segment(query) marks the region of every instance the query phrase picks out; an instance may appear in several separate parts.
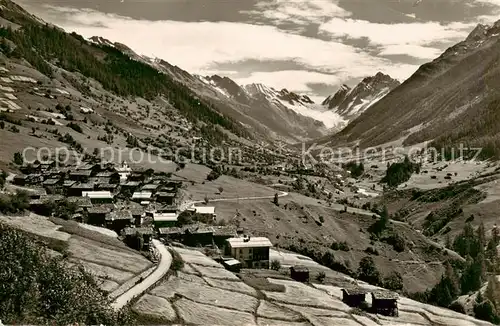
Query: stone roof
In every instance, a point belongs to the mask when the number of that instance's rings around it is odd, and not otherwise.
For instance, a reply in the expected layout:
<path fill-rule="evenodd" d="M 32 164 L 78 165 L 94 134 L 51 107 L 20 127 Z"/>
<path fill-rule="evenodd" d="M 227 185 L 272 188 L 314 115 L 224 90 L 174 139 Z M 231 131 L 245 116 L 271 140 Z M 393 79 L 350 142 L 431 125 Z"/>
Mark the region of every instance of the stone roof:
<path fill-rule="evenodd" d="M 309 272 L 309 270 L 306 266 L 300 265 L 294 265 L 296 266 L 291 266 L 290 269 L 296 272 Z"/>
<path fill-rule="evenodd" d="M 398 294 L 394 292 L 384 291 L 374 291 L 376 292 L 372 292 L 372 296 L 374 299 L 381 300 L 396 300 L 399 298 Z"/>
<path fill-rule="evenodd" d="M 100 205 L 101 206 L 94 206 L 87 209 L 87 212 L 90 214 L 106 214 L 111 212 L 111 210 L 109 207 Z"/>
<path fill-rule="evenodd" d="M 353 288 L 349 288 L 343 289 L 341 290 L 346 293 L 346 294 L 351 296 L 352 295 L 356 296 L 357 295 L 366 295 L 367 293 L 367 291 L 361 288 L 357 287 Z"/>
<path fill-rule="evenodd" d="M 128 220 L 132 219 L 132 215 L 130 211 L 131 210 L 123 210 L 119 211 L 112 211 L 109 215 L 109 219 L 112 220 Z"/>
<path fill-rule="evenodd" d="M 154 232 L 152 228 L 144 227 L 137 228 L 129 227 L 128 227 L 123 230 L 123 234 L 126 236 L 134 235 L 137 233 L 138 233 L 142 235 L 152 235 Z"/>

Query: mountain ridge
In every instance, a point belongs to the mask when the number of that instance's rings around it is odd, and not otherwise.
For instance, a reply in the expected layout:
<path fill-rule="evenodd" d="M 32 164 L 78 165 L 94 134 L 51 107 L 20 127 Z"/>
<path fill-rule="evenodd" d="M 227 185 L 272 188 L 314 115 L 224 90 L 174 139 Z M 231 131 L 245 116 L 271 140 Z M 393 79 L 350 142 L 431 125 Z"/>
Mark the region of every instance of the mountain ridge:
<path fill-rule="evenodd" d="M 466 39 L 450 47 L 434 60 L 424 64 L 409 78 L 364 112 L 339 133 L 329 138 L 322 139 L 322 142 L 330 144 L 347 145 L 358 142 L 363 147 L 376 146 L 393 141 L 398 141 L 407 146 L 427 141 L 433 141 L 435 146 L 444 147 L 455 146 L 460 142 L 466 142 L 471 146 L 487 148 L 487 155 L 499 156 L 500 142 L 497 136 L 500 131 L 497 127 L 498 118 L 495 114 L 500 98 L 497 88 L 497 78 L 500 74 L 498 67 L 500 44 L 500 21 L 489 26 L 478 25 Z"/>
<path fill-rule="evenodd" d="M 344 84 L 340 88 L 336 93 L 327 97 L 321 104 L 334 111 L 347 120 L 352 120 L 360 115 L 395 88 L 400 85 L 400 82 L 392 78 L 388 75 L 378 72 L 376 75 L 364 78 L 357 85 L 352 88 Z"/>

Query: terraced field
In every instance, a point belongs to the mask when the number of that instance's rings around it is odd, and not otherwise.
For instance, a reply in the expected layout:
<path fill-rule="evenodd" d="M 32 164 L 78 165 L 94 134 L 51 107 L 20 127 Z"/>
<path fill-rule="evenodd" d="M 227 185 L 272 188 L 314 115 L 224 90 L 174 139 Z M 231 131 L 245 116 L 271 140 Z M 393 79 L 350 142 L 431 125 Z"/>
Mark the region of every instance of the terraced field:
<path fill-rule="evenodd" d="M 447 325 L 472 326 L 489 324 L 455 312 L 419 303 L 406 298 L 399 298 L 399 317 L 388 317 L 366 313 L 350 308 L 341 301 L 341 287 L 330 284 L 304 284 L 291 280 L 285 275 L 275 272 L 276 277 L 266 277 L 267 282 L 276 285 L 269 289 L 255 288 L 245 283 L 235 275 L 227 271 L 219 264 L 196 250 L 175 248 L 184 261 L 184 267 L 141 298 L 133 306 L 134 311 L 145 319 L 165 323 L 204 325 L 264 325 L 321 326 L 340 325 L 353 326 L 404 325 Z M 378 289 L 359 281 L 358 285 L 369 290 Z M 354 282 L 346 277 L 345 282 Z M 274 274 L 270 270 L 269 275 Z"/>

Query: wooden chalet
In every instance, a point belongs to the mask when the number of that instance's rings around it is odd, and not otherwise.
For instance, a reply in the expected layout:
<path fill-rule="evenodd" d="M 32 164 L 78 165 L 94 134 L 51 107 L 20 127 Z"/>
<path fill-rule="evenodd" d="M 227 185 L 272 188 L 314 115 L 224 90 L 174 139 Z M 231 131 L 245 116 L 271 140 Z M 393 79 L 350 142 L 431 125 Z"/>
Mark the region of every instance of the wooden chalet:
<path fill-rule="evenodd" d="M 143 208 L 133 208 L 135 209 L 131 209 L 131 211 L 132 217 L 134 221 L 134 225 L 137 227 L 139 227 L 142 225 L 143 219 L 145 216 L 145 212 Z"/>
<path fill-rule="evenodd" d="M 135 192 L 136 190 L 140 188 L 141 184 L 139 181 L 129 181 L 122 184 L 121 185 L 121 191 L 123 192 L 127 191 L 131 193 Z"/>
<path fill-rule="evenodd" d="M 132 215 L 130 210 L 122 210 L 118 211 L 113 211 L 106 216 L 106 224 L 107 228 L 111 229 L 117 232 L 118 234 L 122 230 L 132 225 Z"/>
<path fill-rule="evenodd" d="M 95 177 L 100 178 L 108 178 L 110 184 L 118 184 L 120 180 L 120 177 L 118 172 L 114 171 L 103 171 L 96 174 Z"/>
<path fill-rule="evenodd" d="M 300 282 L 309 282 L 309 269 L 306 267 L 301 265 L 298 265 L 290 267 L 290 275 L 293 280 Z"/>
<path fill-rule="evenodd" d="M 111 208 L 108 206 L 103 205 L 99 206 L 95 206 L 88 208 L 87 209 L 87 222 L 90 224 L 98 226 L 104 226 L 106 223 L 106 219 L 107 215 L 111 212 Z"/>
<path fill-rule="evenodd" d="M 123 229 L 122 234 L 124 237 L 124 241 L 129 247 L 140 250 L 148 249 L 150 246 L 151 240 L 154 234 L 154 230 L 152 228 L 144 227 L 127 227 Z"/>
<path fill-rule="evenodd" d="M 228 258 L 230 259 L 223 259 L 221 263 L 225 268 L 226 269 L 234 273 L 239 273 L 241 269 L 242 265 L 243 264 L 239 261 L 233 258 Z"/>
<path fill-rule="evenodd" d="M 213 243 L 219 247 L 223 247 L 225 244 L 227 239 L 235 237 L 237 237 L 237 230 L 236 226 L 232 225 L 228 225 L 226 226 L 212 226 L 213 232 Z"/>
<path fill-rule="evenodd" d="M 159 185 L 158 184 L 150 183 L 145 185 L 141 188 L 141 192 L 150 192 L 154 194 L 157 190 L 159 187 Z"/>
<path fill-rule="evenodd" d="M 160 203 L 167 205 L 173 205 L 175 202 L 176 193 L 174 192 L 167 192 L 161 191 L 156 194 L 156 200 L 159 204 Z"/>
<path fill-rule="evenodd" d="M 93 207 L 93 205 L 89 197 L 67 197 L 68 202 L 73 203 L 79 207 L 77 208 L 80 208 L 84 210 L 86 210 L 92 207 Z"/>
<path fill-rule="evenodd" d="M 114 195 L 111 192 L 107 191 L 82 191 L 82 197 L 86 197 L 90 198 L 91 202 L 94 204 L 113 203 L 114 199 Z"/>
<path fill-rule="evenodd" d="M 72 180 L 82 182 L 88 182 L 91 176 L 92 171 L 90 170 L 74 170 L 69 173 L 69 179 Z"/>
<path fill-rule="evenodd" d="M 353 288 L 349 289 L 342 289 L 342 301 L 346 304 L 351 307 L 359 307 L 364 303 L 366 302 L 366 297 L 367 291 L 364 290 L 360 288 Z"/>
<path fill-rule="evenodd" d="M 88 183 L 75 183 L 67 189 L 67 195 L 70 196 L 82 196 L 82 193 L 85 192 L 90 192 L 94 190 L 94 184 Z"/>
<path fill-rule="evenodd" d="M 396 293 L 385 291 L 377 291 L 372 293 L 372 311 L 378 314 L 397 317 L 399 315 L 397 302 L 398 298 L 398 294 Z"/>
<path fill-rule="evenodd" d="M 48 193 L 56 193 L 62 189 L 63 181 L 61 178 L 49 178 L 51 179 L 46 179 L 42 184 L 42 185 L 47 192 Z"/>

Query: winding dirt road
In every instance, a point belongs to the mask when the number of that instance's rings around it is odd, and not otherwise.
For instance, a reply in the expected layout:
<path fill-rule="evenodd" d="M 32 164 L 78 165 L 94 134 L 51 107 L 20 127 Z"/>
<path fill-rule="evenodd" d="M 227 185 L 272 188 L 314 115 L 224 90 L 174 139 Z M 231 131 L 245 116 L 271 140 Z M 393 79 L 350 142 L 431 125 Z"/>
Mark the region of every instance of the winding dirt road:
<path fill-rule="evenodd" d="M 159 240 L 153 239 L 152 243 L 158 251 L 160 255 L 160 259 L 157 268 L 146 278 L 141 282 L 137 284 L 127 291 L 120 296 L 116 298 L 112 305 L 115 310 L 119 310 L 120 309 L 133 299 L 141 295 L 146 291 L 154 284 L 162 278 L 168 271 L 171 265 L 172 261 L 172 257 L 170 253 L 163 243 L 162 244 Z"/>

